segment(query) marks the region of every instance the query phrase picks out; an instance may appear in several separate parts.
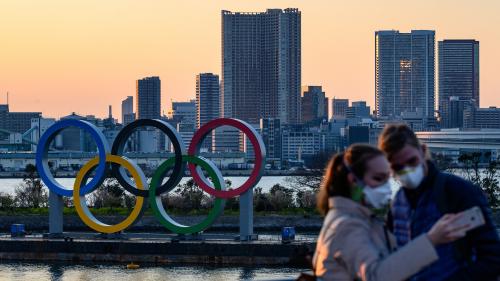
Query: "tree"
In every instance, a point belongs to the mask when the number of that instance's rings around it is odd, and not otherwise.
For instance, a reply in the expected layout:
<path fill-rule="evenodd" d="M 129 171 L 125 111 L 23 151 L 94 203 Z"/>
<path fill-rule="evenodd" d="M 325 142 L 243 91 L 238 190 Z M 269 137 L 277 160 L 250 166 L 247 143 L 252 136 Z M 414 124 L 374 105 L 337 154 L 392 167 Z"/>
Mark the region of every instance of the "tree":
<path fill-rule="evenodd" d="M 441 154 L 433 153 L 432 156 L 433 161 L 436 165 L 439 170 L 441 171 L 448 172 L 452 172 L 452 166 L 453 162 L 451 158 L 443 154 Z"/>
<path fill-rule="evenodd" d="M 321 152 L 311 157 L 315 161 L 309 161 L 309 170 L 306 170 L 303 175 L 287 177 L 286 180 L 294 190 L 299 191 L 305 188 L 310 189 L 316 192 L 319 190 L 321 183 L 323 178 L 324 170 L 329 161 L 332 156 L 332 153 L 325 152 Z"/>
<path fill-rule="evenodd" d="M 48 207 L 48 192 L 43 188 L 43 184 L 38 176 L 36 168 L 33 164 L 27 164 L 25 170 L 25 174 L 23 178 L 23 182 L 15 189 L 15 197 L 16 205 L 20 207 L 35 208 Z"/>
<path fill-rule="evenodd" d="M 296 205 L 301 208 L 304 208 L 311 209 L 316 207 L 316 192 L 309 190 L 300 190 L 296 192 Z"/>
<path fill-rule="evenodd" d="M 183 198 L 183 205 L 184 209 L 197 209 L 201 208 L 203 200 L 206 200 L 206 196 L 201 188 L 195 183 L 193 179 L 189 179 L 186 183 L 182 184 L 180 188 L 175 191 L 178 194 Z"/>
<path fill-rule="evenodd" d="M 15 198 L 11 195 L 6 193 L 0 192 L 0 209 L 4 210 L 5 209 L 10 209 L 14 207 L 15 205 Z"/>
<path fill-rule="evenodd" d="M 477 152 L 472 152 L 474 153 L 463 154 L 458 158 L 459 162 L 463 164 L 464 172 L 466 179 L 481 187 L 485 193 L 486 196 L 491 207 L 500 207 L 500 186 L 498 178 L 498 168 L 500 161 L 492 159 L 490 152 L 483 153 Z M 486 163 L 486 167 L 484 170 L 480 168 L 481 160 Z"/>
<path fill-rule="evenodd" d="M 279 184 L 275 184 L 275 185 L 271 187 L 269 194 L 267 194 L 269 203 L 271 206 L 273 211 L 278 211 L 286 208 L 290 208 L 294 207 L 294 193 L 292 189 L 291 188 L 287 188 Z"/>
<path fill-rule="evenodd" d="M 106 179 L 104 183 L 96 190 L 92 193 L 91 200 L 91 205 L 95 208 L 101 208 L 105 207 L 112 208 L 126 207 L 130 208 L 133 206 L 133 202 L 128 201 L 133 201 L 125 192 L 121 186 L 116 179 Z"/>

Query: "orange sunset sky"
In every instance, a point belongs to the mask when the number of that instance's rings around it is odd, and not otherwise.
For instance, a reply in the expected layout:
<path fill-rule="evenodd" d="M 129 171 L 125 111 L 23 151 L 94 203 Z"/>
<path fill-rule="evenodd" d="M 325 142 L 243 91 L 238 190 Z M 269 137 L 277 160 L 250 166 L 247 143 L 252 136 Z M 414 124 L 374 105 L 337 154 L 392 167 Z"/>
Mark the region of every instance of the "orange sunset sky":
<path fill-rule="evenodd" d="M 85 115 L 94 114 L 100 117 L 107 115 L 107 105 L 112 104 L 115 118 L 119 118 L 121 100 L 130 95 L 135 95 L 135 79 L 147 76 L 160 76 L 162 83 L 162 110 L 167 113 L 171 100 L 187 100 L 195 97 L 195 75 L 200 72 L 212 72 L 220 74 L 221 68 L 221 10 L 242 11 L 263 11 L 267 8 L 297 7 L 302 11 L 302 85 L 322 85 L 328 96 L 367 101 L 374 108 L 374 31 L 382 29 L 397 29 L 404 32 L 414 29 L 436 29 L 436 40 L 449 39 L 475 39 L 480 41 L 480 94 L 481 106 L 500 106 L 500 0 L 466 1 L 462 0 L 366 1 L 338 1 L 316 0 L 286 1 L 188 0 L 178 1 L 156 0 L 92 0 L 80 1 L 54 0 L 0 1 L 0 103 L 6 103 L 5 93 L 9 90 L 11 111 L 42 111 L 46 117 L 59 117 L 74 112 Z"/>

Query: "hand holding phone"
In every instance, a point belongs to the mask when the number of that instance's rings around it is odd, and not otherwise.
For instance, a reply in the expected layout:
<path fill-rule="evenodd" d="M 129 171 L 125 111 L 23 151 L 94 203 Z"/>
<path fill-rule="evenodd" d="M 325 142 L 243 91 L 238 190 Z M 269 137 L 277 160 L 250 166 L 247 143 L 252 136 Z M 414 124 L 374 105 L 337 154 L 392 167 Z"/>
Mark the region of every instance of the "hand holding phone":
<path fill-rule="evenodd" d="M 478 227 L 484 225 L 485 221 L 481 209 L 477 206 L 456 214 L 446 214 L 436 222 L 427 234 L 432 244 L 437 245 L 452 242 L 465 236 L 467 231 Z"/>
<path fill-rule="evenodd" d="M 457 214 L 460 216 L 453 222 L 453 226 L 459 227 L 466 226 L 464 230 L 467 231 L 474 229 L 485 224 L 485 222 L 483 214 L 480 208 L 476 206 L 461 212 Z"/>

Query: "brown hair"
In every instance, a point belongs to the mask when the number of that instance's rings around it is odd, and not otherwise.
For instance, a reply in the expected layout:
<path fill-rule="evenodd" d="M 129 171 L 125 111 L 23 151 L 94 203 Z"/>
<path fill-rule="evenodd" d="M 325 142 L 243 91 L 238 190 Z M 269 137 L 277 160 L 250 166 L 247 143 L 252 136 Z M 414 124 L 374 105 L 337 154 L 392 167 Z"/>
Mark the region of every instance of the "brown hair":
<path fill-rule="evenodd" d="M 407 145 L 409 145 L 419 149 L 422 147 L 420 142 L 414 132 L 405 124 L 392 124 L 386 126 L 380 135 L 378 141 L 379 147 L 387 156 L 390 161 L 393 156 Z"/>
<path fill-rule="evenodd" d="M 353 144 L 343 153 L 338 153 L 331 158 L 325 170 L 325 171 L 318 196 L 317 207 L 321 214 L 325 215 L 329 209 L 328 198 L 334 196 L 339 196 L 351 198 L 351 190 L 347 175 L 350 172 L 346 166 L 346 163 L 357 178 L 362 178 L 366 171 L 366 162 L 378 156 L 383 155 L 383 152 L 373 146 L 365 144 Z"/>

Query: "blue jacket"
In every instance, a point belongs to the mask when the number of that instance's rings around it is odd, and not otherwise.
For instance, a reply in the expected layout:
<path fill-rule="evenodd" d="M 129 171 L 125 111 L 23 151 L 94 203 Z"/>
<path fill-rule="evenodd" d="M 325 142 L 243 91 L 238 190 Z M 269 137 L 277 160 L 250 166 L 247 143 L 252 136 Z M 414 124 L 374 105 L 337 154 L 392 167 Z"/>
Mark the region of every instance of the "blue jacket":
<path fill-rule="evenodd" d="M 429 231 L 433 224 L 445 213 L 456 213 L 477 206 L 482 209 L 486 224 L 468 232 L 466 237 L 458 241 L 436 247 L 441 260 L 439 260 L 412 278 L 416 280 L 493 280 L 500 275 L 500 242 L 496 229 L 491 220 L 491 213 L 485 196 L 481 189 L 470 182 L 456 176 L 442 173 L 438 171 L 432 162 L 428 162 L 428 174 L 419 187 L 414 190 L 405 189 L 401 188 L 394 199 L 391 210 L 388 215 L 388 227 L 393 231 L 397 238 L 400 247 L 420 234 Z M 443 189 L 447 207 L 445 212 L 441 212 L 443 203 L 437 198 L 436 194 L 438 178 L 443 179 L 438 182 Z"/>

